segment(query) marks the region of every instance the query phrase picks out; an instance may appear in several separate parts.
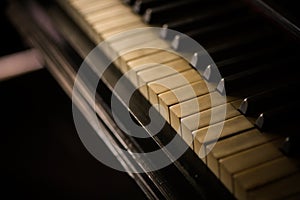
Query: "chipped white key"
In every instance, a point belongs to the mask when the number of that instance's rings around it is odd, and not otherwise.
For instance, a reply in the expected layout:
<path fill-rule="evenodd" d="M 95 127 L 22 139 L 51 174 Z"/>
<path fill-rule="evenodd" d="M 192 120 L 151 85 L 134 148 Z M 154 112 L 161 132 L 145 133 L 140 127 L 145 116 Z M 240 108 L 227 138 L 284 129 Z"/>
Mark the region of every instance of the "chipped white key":
<path fill-rule="evenodd" d="M 242 200 L 245 199 L 249 199 L 250 193 L 251 195 L 251 190 L 260 188 L 264 185 L 283 178 L 294 173 L 299 171 L 298 164 L 292 160 L 285 157 L 282 157 L 258 166 L 244 171 L 234 176 L 234 193 L 237 198 Z"/>
<path fill-rule="evenodd" d="M 248 195 L 249 199 L 277 199 L 294 200 L 299 199 L 300 195 L 300 186 L 299 188 L 300 182 L 300 173 L 298 172 L 299 173 L 289 175 L 289 176 L 276 181 L 265 185 L 256 189 L 249 191 L 247 195 Z"/>
<path fill-rule="evenodd" d="M 183 102 L 179 104 L 174 105 L 169 108 L 170 116 L 170 122 L 173 128 L 174 127 L 180 127 L 181 119 L 188 116 L 208 109 L 212 107 L 220 105 L 225 103 L 225 101 L 230 102 L 237 99 L 237 98 L 228 96 L 227 97 L 224 101 L 224 97 L 217 92 L 212 92 L 207 94 L 206 94 Z M 211 98 L 215 99 L 212 103 Z"/>
<path fill-rule="evenodd" d="M 169 107 L 173 105 L 178 104 L 185 101 L 208 93 L 210 89 L 207 86 L 206 82 L 203 80 L 199 80 L 199 81 L 180 87 L 161 94 L 158 97 L 160 106 L 164 108 L 165 112 L 165 116 L 163 116 L 166 120 L 170 121 L 170 116 Z"/>
<path fill-rule="evenodd" d="M 241 115 L 237 116 L 229 119 L 224 122 L 220 122 L 210 126 L 197 130 L 193 132 L 194 139 L 195 140 L 192 140 L 193 138 L 185 138 L 184 140 L 189 144 L 193 143 L 194 150 L 197 155 L 201 158 L 204 159 L 205 156 L 209 153 L 210 149 L 213 149 L 213 142 L 215 142 L 224 138 L 231 136 L 240 132 L 245 131 L 254 127 L 252 123 L 250 123 L 248 119 Z"/>
<path fill-rule="evenodd" d="M 210 163 L 211 168 L 214 168 L 214 170 L 219 177 L 219 174 L 217 174 L 218 170 L 216 169 L 220 168 L 220 160 L 233 155 L 237 153 L 269 142 L 277 138 L 278 138 L 278 136 L 273 134 L 263 134 L 259 131 L 256 129 L 251 129 L 240 134 L 236 135 L 233 136 L 220 141 L 218 141 L 211 151 L 207 156 L 207 163 Z M 223 175 L 221 172 L 220 178 L 221 176 L 221 180 L 223 180 Z"/>
<path fill-rule="evenodd" d="M 117 62 L 118 68 L 124 73 L 126 73 L 128 71 L 128 67 L 127 63 L 136 59 L 140 59 L 140 58 L 148 56 L 155 53 L 157 53 L 161 50 L 153 49 L 140 49 L 138 50 L 132 51 L 128 53 L 121 54 L 118 58 L 116 62 Z"/>
<path fill-rule="evenodd" d="M 180 58 L 166 63 L 162 65 L 158 65 L 152 68 L 141 71 L 137 73 L 139 88 L 141 93 L 148 99 L 148 86 L 147 88 L 148 83 L 167 77 L 187 70 L 191 68 L 186 61 Z"/>
<path fill-rule="evenodd" d="M 182 119 L 180 125 L 181 135 L 184 139 L 188 138 L 192 138 L 193 136 L 192 134 L 195 130 L 203 128 L 221 121 L 229 119 L 237 116 L 241 114 L 240 113 L 228 103 L 229 104 L 226 104 L 220 105 L 204 111 L 202 112 L 196 113 L 192 115 L 186 117 Z M 176 127 L 174 127 L 175 129 L 176 131 Z"/>
<path fill-rule="evenodd" d="M 117 26 L 114 27 L 109 29 L 104 30 L 100 33 L 101 37 L 105 40 L 111 38 L 113 35 L 121 33 L 132 30 L 138 28 L 142 28 L 147 27 L 143 22 L 139 21 L 135 21 L 127 24 L 124 24 Z M 102 26 L 100 29 L 103 28 Z M 98 31 L 100 30 L 95 29 Z"/>
<path fill-rule="evenodd" d="M 110 0 L 112 1 L 99 1 L 83 2 L 79 2 L 81 1 L 71 3 L 79 12 L 85 15 L 95 12 L 99 12 L 104 9 L 108 9 L 113 6 L 119 4 L 119 2 L 115 0 Z M 126 7 L 124 6 L 123 6 L 124 8 Z"/>
<path fill-rule="evenodd" d="M 137 75 L 140 71 L 152 68 L 152 67 L 157 66 L 154 64 L 163 64 L 170 61 L 177 59 L 178 59 L 178 56 L 175 54 L 170 53 L 166 51 L 159 51 L 159 52 L 152 54 L 148 56 L 142 57 L 141 58 L 130 61 L 127 63 L 128 67 L 128 70 L 132 71 L 132 73 L 128 75 L 129 80 L 131 80 L 134 85 L 137 86 L 138 86 L 138 79 Z"/>
<path fill-rule="evenodd" d="M 272 160 L 284 155 L 279 151 L 279 147 L 285 139 L 281 138 L 274 141 L 254 147 L 227 157 L 218 160 L 213 158 L 212 156 L 208 156 L 207 162 L 209 167 L 219 175 L 221 180 L 226 187 L 233 193 L 233 179 L 234 175 L 249 168 L 254 167 L 258 165 Z"/>
<path fill-rule="evenodd" d="M 148 83 L 148 87 L 149 97 L 150 103 L 154 104 L 158 104 L 158 95 L 159 95 L 172 89 L 173 89 L 196 82 L 201 80 L 200 74 L 195 70 L 191 69 L 186 71 L 179 73 L 160 79 L 159 80 Z"/>
<path fill-rule="evenodd" d="M 92 25 L 95 30 L 99 33 L 102 34 L 111 30 L 117 29 L 121 27 L 125 27 L 129 25 L 130 24 L 142 24 L 141 20 L 139 17 L 132 14 L 129 14 L 122 18 L 118 18 L 117 20 L 112 19 L 105 21 L 100 21 L 93 24 Z"/>

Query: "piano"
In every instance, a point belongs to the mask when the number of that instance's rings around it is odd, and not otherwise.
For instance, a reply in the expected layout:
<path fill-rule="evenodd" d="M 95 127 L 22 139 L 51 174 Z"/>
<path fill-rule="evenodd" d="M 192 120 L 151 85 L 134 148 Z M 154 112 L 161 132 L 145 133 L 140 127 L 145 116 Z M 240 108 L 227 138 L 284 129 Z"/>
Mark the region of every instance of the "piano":
<path fill-rule="evenodd" d="M 179 199 L 190 197 L 201 199 L 300 199 L 299 140 L 299 101 L 297 97 L 299 82 L 297 66 L 300 60 L 299 54 L 300 19 L 295 1 L 259 0 L 122 0 L 67 0 L 45 1 L 23 1 L 11 0 L 6 10 L 8 16 L 27 42 L 42 52 L 48 69 L 68 95 L 72 98 L 73 86 L 83 61 L 100 42 L 107 41 L 106 48 L 100 52 L 104 59 L 117 55 L 117 59 L 106 69 L 97 86 L 95 96 L 90 92 L 89 83 L 90 79 L 86 78 L 78 84 L 81 88 L 77 97 L 73 99 L 73 103 L 84 116 L 127 171 L 137 182 L 149 199 Z M 128 111 L 132 119 L 140 128 L 140 134 L 148 137 L 140 138 L 127 134 L 114 119 L 113 106 L 111 101 L 114 89 L 121 77 L 125 77 L 126 86 L 134 87 L 136 91 L 132 95 L 128 105 L 120 94 L 116 100 L 122 108 Z M 174 150 L 164 149 L 162 159 L 170 161 L 168 165 L 151 171 L 153 160 L 133 153 L 146 153 L 162 148 L 179 136 L 178 147 L 188 146 L 182 154 L 174 160 Z M 153 134 L 147 125 L 151 120 L 148 111 L 153 106 L 157 109 L 152 112 L 167 121 L 157 133 Z M 160 27 L 159 32 L 148 32 L 143 35 L 128 34 L 117 40 L 109 39 L 114 35 L 135 29 L 139 31 L 148 27 Z M 204 50 L 196 51 L 185 47 L 187 38 L 191 38 L 203 46 Z M 147 46 L 154 47 L 158 45 L 179 54 L 161 49 L 147 48 L 126 52 L 129 48 Z M 89 76 L 97 78 L 99 74 L 92 66 L 87 66 Z M 95 112 L 97 116 L 97 121 L 105 129 L 101 131 L 93 124 Z M 208 136 L 210 130 L 218 130 L 221 128 L 217 138 Z M 131 93 L 130 89 L 124 86 L 121 93 Z M 225 99 L 225 101 L 212 101 L 212 98 Z M 186 81 L 181 81 L 180 77 L 184 77 Z M 221 76 L 214 77 L 215 72 Z M 127 154 L 122 149 L 132 153 Z"/>

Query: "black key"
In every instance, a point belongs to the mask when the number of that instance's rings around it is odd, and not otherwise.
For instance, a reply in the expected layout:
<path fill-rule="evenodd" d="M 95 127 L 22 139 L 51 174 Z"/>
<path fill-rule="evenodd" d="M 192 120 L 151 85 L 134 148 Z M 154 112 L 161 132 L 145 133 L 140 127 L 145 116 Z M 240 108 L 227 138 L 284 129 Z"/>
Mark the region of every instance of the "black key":
<path fill-rule="evenodd" d="M 221 79 L 217 85 L 216 89 L 220 94 L 225 95 L 230 95 L 238 93 L 239 96 L 244 98 L 245 97 L 250 95 L 256 92 L 263 91 L 263 89 L 258 91 L 255 89 L 250 88 L 252 87 L 251 82 L 253 81 L 252 78 L 253 78 L 252 74 L 259 73 L 260 69 L 256 71 L 257 67 L 254 71 L 253 69 L 246 71 L 222 78 Z M 262 66 L 262 68 L 266 67 L 268 66 Z M 242 92 L 240 94 L 240 91 L 244 91 Z M 251 78 L 248 77 L 251 76 Z M 244 92 L 247 91 L 246 93 Z"/>
<path fill-rule="evenodd" d="M 290 85 L 290 84 L 277 88 L 265 91 L 251 96 L 244 99 L 241 104 L 239 108 L 239 111 L 246 115 L 250 115 L 253 116 L 263 112 L 263 111 L 268 110 L 283 103 L 285 103 L 292 100 L 295 96 L 294 92 L 299 88 L 299 85 L 295 84 Z"/>
<path fill-rule="evenodd" d="M 273 63 L 269 64 L 264 64 L 255 66 L 254 68 L 231 75 L 225 77 L 221 79 L 217 86 L 217 91 L 224 95 L 226 88 L 226 94 L 236 95 L 236 94 L 248 96 L 257 92 L 265 90 L 289 83 L 294 83 L 298 79 L 297 76 L 296 69 L 291 68 L 296 63 L 292 63 L 292 60 L 297 60 L 295 57 L 290 60 L 285 58 L 278 61 L 274 59 Z M 287 69 L 285 65 L 290 62 L 291 67 Z"/>
<path fill-rule="evenodd" d="M 220 43 L 207 49 L 203 52 L 195 52 L 191 60 L 192 67 L 193 66 L 199 68 L 203 68 L 211 64 L 213 63 L 207 63 L 203 62 L 203 60 L 207 55 L 208 52 L 215 62 L 239 54 L 243 53 L 248 52 L 255 49 L 260 48 L 260 46 L 267 45 L 273 43 L 274 43 L 274 38 L 275 34 L 271 32 L 269 32 L 263 31 L 262 33 L 258 32 L 251 33 L 234 37 L 229 39 L 226 39 L 226 41 Z"/>
<path fill-rule="evenodd" d="M 267 63 L 269 58 L 270 59 L 275 59 L 273 58 L 279 55 L 282 55 L 280 49 L 287 49 L 288 47 L 287 45 L 283 44 L 278 44 L 274 45 L 270 46 L 269 46 L 252 51 L 247 53 L 243 53 L 242 55 L 238 55 L 216 63 L 209 66 L 204 70 L 203 77 L 207 80 L 213 82 L 218 82 L 221 80 L 213 80 L 213 74 L 217 72 L 219 72 L 220 73 L 222 77 L 227 76 L 250 69 L 259 64 Z M 284 45 L 283 47 L 279 45 Z"/>
<path fill-rule="evenodd" d="M 286 65 L 286 62 L 296 62 L 298 59 L 298 55 L 296 54 L 297 50 L 296 46 L 290 43 L 286 43 L 285 41 L 279 41 L 272 44 L 262 44 L 266 46 L 258 47 L 257 49 L 253 49 L 249 52 L 244 53 L 242 49 L 240 50 L 242 55 L 237 54 L 238 56 L 217 62 L 209 68 L 203 72 L 208 71 L 208 74 L 203 77 L 211 82 L 210 75 L 212 70 L 214 73 L 217 69 L 223 78 L 224 77 L 254 68 L 258 65 L 267 64 L 274 65 L 274 70 L 276 66 L 279 67 Z M 216 80 L 211 80 L 214 81 Z"/>
<path fill-rule="evenodd" d="M 170 29 L 175 30 L 181 32 L 185 32 L 190 31 L 198 27 L 202 27 L 202 26 L 222 21 L 224 22 L 229 19 L 235 17 L 240 16 L 243 12 L 243 15 L 246 11 L 243 5 L 237 4 L 236 3 L 232 5 L 231 4 L 227 5 L 218 4 L 217 3 L 216 8 L 203 11 L 194 16 L 190 16 L 186 18 L 180 19 L 163 25 L 161 33 L 161 37 L 168 40 L 173 39 L 175 35 L 174 34 L 173 32 L 167 31 Z"/>
<path fill-rule="evenodd" d="M 149 8 L 155 7 L 157 6 L 161 6 L 161 5 L 166 3 L 167 2 L 171 2 L 167 0 L 136 0 L 133 6 L 134 13 L 135 12 L 139 14 L 144 14 L 145 11 Z M 173 1 L 174 3 L 174 0 Z"/>
<path fill-rule="evenodd" d="M 264 112 L 260 114 L 255 123 L 255 124 L 260 130 L 265 131 L 269 131 L 273 130 L 280 129 L 287 127 L 291 124 L 299 124 L 299 118 L 298 113 L 299 115 L 300 107 L 299 102 L 295 101 L 297 102 L 292 102 L 270 110 Z"/>
<path fill-rule="evenodd" d="M 143 14 L 143 19 L 146 23 L 153 24 L 162 24 L 167 22 L 167 21 L 176 19 L 193 14 L 194 13 L 199 12 L 208 8 L 207 5 L 209 5 L 213 6 L 216 2 L 220 1 L 224 1 L 222 0 L 187 0 L 185 1 L 171 2 L 168 4 L 160 6 L 147 9 L 144 15 Z"/>
<path fill-rule="evenodd" d="M 223 22 L 213 24 L 206 27 L 201 27 L 197 29 L 187 33 L 187 35 L 200 42 L 200 43 L 206 39 L 216 39 L 216 37 L 220 37 L 221 38 L 227 36 L 229 36 L 234 33 L 235 34 L 238 32 L 242 31 L 247 29 L 247 30 L 251 29 L 251 25 L 253 25 L 253 23 L 257 23 L 253 20 L 256 19 L 254 16 L 241 16 L 237 18 L 231 18 L 230 20 Z M 256 28 L 258 28 L 260 24 L 256 24 Z"/>
<path fill-rule="evenodd" d="M 176 35 L 173 40 L 171 44 L 173 49 L 178 50 L 182 50 L 185 45 L 191 38 L 195 40 L 204 46 L 223 42 L 227 38 L 232 38 L 241 34 L 249 32 L 255 27 L 252 25 L 256 24 L 255 28 L 259 30 L 261 23 L 257 23 L 256 18 L 252 16 L 241 16 L 241 17 L 225 22 L 227 23 L 220 22 L 222 23 L 217 23 L 203 27 L 197 29 L 186 33 L 187 36 L 183 35 Z"/>
<path fill-rule="evenodd" d="M 134 4 L 136 0 L 122 0 L 125 4 L 132 5 Z"/>
<path fill-rule="evenodd" d="M 157 7 L 147 9 L 143 17 L 144 21 L 151 24 L 154 23 L 163 23 L 163 21 L 167 18 L 169 18 L 177 13 L 179 14 L 180 12 L 185 11 L 189 9 L 191 5 L 199 3 L 197 0 L 189 0 L 187 1 L 171 2 L 168 4 L 167 4 Z M 182 7 L 183 9 L 183 10 L 181 9 Z"/>
<path fill-rule="evenodd" d="M 286 138 L 283 144 L 280 148 L 281 151 L 286 155 L 292 157 L 299 157 L 300 155 L 300 136 L 298 135 L 292 135 L 294 136 L 290 136 L 286 137 Z M 295 134 L 299 134 L 299 131 L 298 133 Z"/>

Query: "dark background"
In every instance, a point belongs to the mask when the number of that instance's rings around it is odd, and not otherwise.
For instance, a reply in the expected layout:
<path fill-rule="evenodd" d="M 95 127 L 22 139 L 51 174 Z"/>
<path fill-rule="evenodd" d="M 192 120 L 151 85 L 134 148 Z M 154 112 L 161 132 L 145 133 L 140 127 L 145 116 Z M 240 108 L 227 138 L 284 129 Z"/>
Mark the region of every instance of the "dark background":
<path fill-rule="evenodd" d="M 17 198 L 28 199 L 115 199 L 119 198 L 132 199 L 145 199 L 144 195 L 133 179 L 125 173 L 117 171 L 103 165 L 92 157 L 83 146 L 75 130 L 72 117 L 72 105 L 71 101 L 45 68 L 39 71 L 24 75 L 5 81 L 0 82 L 0 133 L 1 137 L 0 142 L 0 179 L 1 183 L 0 196 L 1 199 L 13 199 Z M 0 24 L 1 28 L 0 37 L 0 57 L 5 55 L 27 49 L 22 40 L 6 18 L 3 12 L 4 8 L 0 2 Z"/>

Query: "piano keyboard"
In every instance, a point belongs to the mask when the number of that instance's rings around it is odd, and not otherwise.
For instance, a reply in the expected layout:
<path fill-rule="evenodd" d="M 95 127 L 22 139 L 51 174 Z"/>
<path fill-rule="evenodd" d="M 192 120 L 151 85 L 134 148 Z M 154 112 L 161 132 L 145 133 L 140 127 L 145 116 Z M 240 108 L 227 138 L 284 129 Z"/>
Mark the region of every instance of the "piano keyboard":
<path fill-rule="evenodd" d="M 100 42 L 118 33 L 136 28 L 146 27 L 154 25 L 164 27 L 160 37 L 152 34 L 137 38 L 136 45 L 144 43 L 159 43 L 167 48 L 171 47 L 179 51 L 185 38 L 168 32 L 168 28 L 180 31 L 195 39 L 205 48 L 215 61 L 216 65 L 210 63 L 200 66 L 201 52 L 192 52 L 192 66 L 179 56 L 160 50 L 139 50 L 120 56 L 115 62 L 116 67 L 125 74 L 128 70 L 134 70 L 134 75 L 127 77 L 140 91 L 151 104 L 158 104 L 166 110 L 161 113 L 166 120 L 190 146 L 197 155 L 209 148 L 209 141 L 203 142 L 207 132 L 212 112 L 219 114 L 223 108 L 227 109 L 224 126 L 219 140 L 208 156 L 202 159 L 208 167 L 237 199 L 297 199 L 300 195 L 300 173 L 298 160 L 289 156 L 300 152 L 293 141 L 299 141 L 297 134 L 299 128 L 295 125 L 299 120 L 295 115 L 299 109 L 299 105 L 289 92 L 297 91 L 298 81 L 295 66 L 298 60 L 299 51 L 295 42 L 287 38 L 284 34 L 252 12 L 241 2 L 226 0 L 193 0 L 183 1 L 175 0 L 171 1 L 161 0 L 136 0 L 126 1 L 133 8 L 118 0 L 60 0 L 60 4 L 81 27 L 96 45 Z M 125 38 L 124 41 L 113 41 L 109 46 L 120 55 L 127 44 Z M 227 95 L 227 103 L 210 101 L 210 95 L 218 97 L 222 95 L 225 87 Z M 160 66 L 154 65 L 136 69 L 140 65 L 149 63 L 160 63 L 175 69 L 168 71 Z M 211 75 L 217 68 L 224 78 L 220 80 L 212 80 Z M 212 82 L 218 86 L 216 90 L 212 90 L 206 87 L 204 81 Z M 217 116 L 211 126 L 222 126 L 222 117 Z M 190 84 L 197 97 L 185 91 Z M 189 83 L 178 81 L 178 75 L 186 77 Z M 203 71 L 202 77 L 193 67 L 197 67 Z M 161 84 L 172 84 L 171 88 L 162 87 Z M 174 90 L 181 98 L 176 98 Z M 197 109 L 193 107 L 195 103 L 199 105 Z M 199 123 L 194 122 L 200 119 Z"/>

